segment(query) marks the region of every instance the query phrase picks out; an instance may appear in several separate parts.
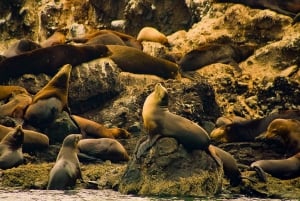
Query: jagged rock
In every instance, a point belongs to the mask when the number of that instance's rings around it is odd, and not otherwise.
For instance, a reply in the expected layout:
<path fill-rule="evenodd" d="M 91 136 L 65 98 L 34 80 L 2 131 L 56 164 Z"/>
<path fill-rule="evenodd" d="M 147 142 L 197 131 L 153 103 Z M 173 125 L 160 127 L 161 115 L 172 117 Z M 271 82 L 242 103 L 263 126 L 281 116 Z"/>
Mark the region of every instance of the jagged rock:
<path fill-rule="evenodd" d="M 171 196 L 210 196 L 215 195 L 220 192 L 222 185 L 223 169 L 217 166 L 216 162 L 204 151 L 199 150 L 189 153 L 173 138 L 161 138 L 139 159 L 133 158 L 128 164 L 128 166 L 119 184 L 119 191 L 126 194 L 131 193 L 140 195 Z"/>

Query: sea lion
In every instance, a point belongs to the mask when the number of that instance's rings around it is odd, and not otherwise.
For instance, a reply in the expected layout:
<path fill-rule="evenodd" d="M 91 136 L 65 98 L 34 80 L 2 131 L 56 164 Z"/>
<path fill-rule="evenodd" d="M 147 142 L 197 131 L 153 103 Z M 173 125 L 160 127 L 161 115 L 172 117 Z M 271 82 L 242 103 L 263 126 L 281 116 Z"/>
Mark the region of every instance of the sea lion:
<path fill-rule="evenodd" d="M 41 126 L 40 124 L 47 124 L 51 122 L 56 118 L 58 114 L 65 110 L 69 111 L 68 102 L 68 97 L 69 85 L 70 75 L 72 67 L 70 64 L 65 64 L 59 71 L 38 93 L 34 96 L 32 102 L 28 107 L 25 113 L 24 118 L 28 123 L 34 126 L 36 125 Z"/>
<path fill-rule="evenodd" d="M 66 41 L 66 36 L 61 32 L 59 31 L 54 32 L 49 38 L 48 38 L 40 43 L 41 47 L 46 48 L 44 47 L 49 47 L 60 44 L 64 44 Z"/>
<path fill-rule="evenodd" d="M 101 138 L 99 139 L 83 139 L 79 141 L 78 146 L 79 151 L 79 155 L 78 155 L 80 160 L 82 161 L 86 158 L 83 156 L 88 156 L 88 159 L 91 160 L 90 158 L 97 160 L 98 159 L 103 160 L 101 161 L 109 160 L 112 162 L 128 161 L 129 159 L 128 153 L 121 143 L 114 139 L 106 138 Z"/>
<path fill-rule="evenodd" d="M 80 166 L 80 164 L 77 156 L 78 148 L 77 146 L 80 139 L 81 139 L 81 135 L 79 134 L 71 134 L 67 136 L 66 136 L 61 147 L 59 152 L 54 166 L 51 170 L 49 175 L 49 179 L 47 189 L 50 190 L 63 190 L 67 189 L 72 188 L 75 186 L 77 178 L 83 181 Z"/>
<path fill-rule="evenodd" d="M 239 122 L 247 120 L 246 118 L 238 116 L 232 115 L 228 116 L 223 116 L 218 118 L 215 123 L 216 127 L 220 127 L 225 125 L 237 122 Z"/>
<path fill-rule="evenodd" d="M 3 56 L 5 56 L 7 58 L 15 56 L 26 52 L 31 51 L 36 49 L 41 48 L 41 45 L 29 39 L 22 39 L 18 41 L 11 46 L 5 51 L 4 50 Z"/>
<path fill-rule="evenodd" d="M 0 168 L 3 169 L 7 169 L 18 166 L 24 162 L 23 154 L 22 150 L 22 146 L 24 138 L 24 133 L 21 126 L 17 126 L 16 128 L 11 131 L 1 140 L 0 145 Z"/>
<path fill-rule="evenodd" d="M 255 170 L 262 181 L 266 182 L 267 180 L 265 173 L 266 172 L 270 174 L 274 177 L 276 177 L 282 179 L 290 179 L 295 178 L 300 176 L 300 152 L 299 152 L 294 155 L 286 159 L 268 160 L 262 160 L 256 161 L 251 164 L 251 168 Z"/>
<path fill-rule="evenodd" d="M 280 137 L 283 141 L 285 145 L 288 152 L 294 154 L 300 152 L 300 121 L 295 119 L 274 119 L 269 125 L 265 134 L 260 137 L 262 138 L 271 139 L 273 138 Z"/>
<path fill-rule="evenodd" d="M 85 44 L 90 45 L 100 45 L 98 44 L 107 45 L 121 45 L 126 46 L 126 45 L 120 37 L 112 33 L 105 33 L 107 34 L 102 34 L 94 37 L 94 38 L 89 39 Z"/>
<path fill-rule="evenodd" d="M 44 149 L 49 147 L 49 138 L 45 134 L 35 131 L 26 129 L 22 129 L 22 130 L 24 133 L 23 147 L 23 151 L 27 152 L 28 151 Z M 1 125 L 0 126 L 0 140 L 1 140 L 10 132 L 14 131 L 14 128 Z"/>
<path fill-rule="evenodd" d="M 182 71 L 190 71 L 199 69 L 207 65 L 215 63 L 219 63 L 228 64 L 233 66 L 237 72 L 242 71 L 238 64 L 240 62 L 244 60 L 248 57 L 253 53 L 256 46 L 248 44 L 244 45 L 226 44 L 212 44 L 205 44 L 196 49 L 192 50 L 183 56 L 178 63 Z"/>
<path fill-rule="evenodd" d="M 138 41 L 148 41 L 157 42 L 163 44 L 168 44 L 168 40 L 166 36 L 162 33 L 157 30 L 156 28 L 152 27 L 143 27 L 139 32 L 137 38 Z"/>
<path fill-rule="evenodd" d="M 86 138 L 90 137 L 95 138 L 130 138 L 130 133 L 124 129 L 120 128 L 108 128 L 94 121 L 81 117 L 77 115 L 72 115 L 73 119 L 76 121 L 79 126 L 84 137 Z"/>
<path fill-rule="evenodd" d="M 210 133 L 210 136 L 213 140 L 225 143 L 228 142 L 254 141 L 256 137 L 257 137 L 261 134 L 267 130 L 269 124 L 275 119 L 281 118 L 286 119 L 299 119 L 300 121 L 300 110 L 284 110 L 286 111 L 281 111 L 274 113 L 272 113 L 267 116 L 261 118 L 253 119 L 246 120 L 241 122 L 237 122 L 225 125 L 215 129 Z"/>
<path fill-rule="evenodd" d="M 106 45 L 112 53 L 109 57 L 113 60 L 122 71 L 134 73 L 139 74 L 150 74 L 159 76 L 165 79 L 180 79 L 179 69 L 176 63 L 171 62 L 167 60 L 151 56 L 135 48 L 125 46 L 115 45 Z"/>
<path fill-rule="evenodd" d="M 24 74 L 28 73 L 33 74 L 37 74 L 44 73 L 53 76 L 58 70 L 62 65 L 69 64 L 75 66 L 88 61 L 98 58 L 108 56 L 110 53 L 107 47 L 103 45 L 84 45 L 78 46 L 66 44 L 62 44 L 44 48 L 41 48 L 20 54 L 13 57 L 8 58 L 0 62 L 0 82 L 4 82 L 12 78 L 16 78 Z"/>
<path fill-rule="evenodd" d="M 0 85 L 0 100 L 6 99 L 12 96 L 12 94 L 26 93 L 26 94 L 28 93 L 26 89 L 24 87 L 12 85 Z"/>

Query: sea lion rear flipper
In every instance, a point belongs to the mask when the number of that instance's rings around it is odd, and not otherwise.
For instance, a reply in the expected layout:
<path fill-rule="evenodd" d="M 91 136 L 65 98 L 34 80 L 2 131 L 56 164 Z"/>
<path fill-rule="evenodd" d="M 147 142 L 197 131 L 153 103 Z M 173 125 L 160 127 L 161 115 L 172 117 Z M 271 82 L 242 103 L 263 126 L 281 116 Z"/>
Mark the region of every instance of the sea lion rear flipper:
<path fill-rule="evenodd" d="M 139 159 L 143 154 L 143 153 L 153 146 L 153 144 L 162 136 L 160 135 L 155 135 L 153 136 L 148 138 L 138 145 L 137 149 L 135 153 L 136 158 Z"/>
<path fill-rule="evenodd" d="M 267 178 L 265 173 L 263 169 L 261 167 L 257 166 L 251 166 L 252 169 L 255 170 L 260 180 L 260 181 L 265 182 L 267 182 Z"/>

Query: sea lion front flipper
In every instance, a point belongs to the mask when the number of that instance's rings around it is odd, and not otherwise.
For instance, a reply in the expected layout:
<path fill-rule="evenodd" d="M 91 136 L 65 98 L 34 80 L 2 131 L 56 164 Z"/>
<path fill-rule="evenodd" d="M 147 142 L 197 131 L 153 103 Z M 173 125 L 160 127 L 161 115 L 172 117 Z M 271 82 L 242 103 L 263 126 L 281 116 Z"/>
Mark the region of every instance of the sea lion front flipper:
<path fill-rule="evenodd" d="M 256 173 L 258 176 L 260 180 L 260 181 L 265 182 L 267 182 L 267 178 L 266 174 L 262 168 L 258 166 L 251 166 L 252 169 L 256 171 Z"/>
<path fill-rule="evenodd" d="M 141 143 L 140 144 L 137 148 L 137 152 L 135 152 L 135 155 L 138 160 L 145 152 L 146 151 L 153 146 L 153 144 L 162 136 L 160 135 L 153 135 L 155 136 L 149 137 Z"/>
<path fill-rule="evenodd" d="M 223 163 L 220 157 L 218 156 L 214 147 L 210 145 L 208 148 L 208 151 L 209 153 L 216 162 L 220 167 L 223 167 Z"/>

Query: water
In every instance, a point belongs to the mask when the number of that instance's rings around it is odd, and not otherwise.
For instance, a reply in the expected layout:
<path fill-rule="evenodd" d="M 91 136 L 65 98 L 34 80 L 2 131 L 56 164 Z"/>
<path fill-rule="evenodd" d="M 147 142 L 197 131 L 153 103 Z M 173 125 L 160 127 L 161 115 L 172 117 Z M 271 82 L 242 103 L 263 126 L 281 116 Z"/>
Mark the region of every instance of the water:
<path fill-rule="evenodd" d="M 266 201 L 280 201 L 280 199 L 267 199 L 253 198 L 249 198 L 242 196 L 237 198 L 233 198 L 227 199 L 229 198 L 179 198 L 173 197 L 167 198 L 145 197 L 139 197 L 131 195 L 123 195 L 118 192 L 110 190 L 91 190 L 84 189 L 80 190 L 61 191 L 33 190 L 26 190 L 28 191 L 20 190 L 0 190 L 0 200 L 3 201 L 62 201 L 60 200 L 67 201 L 103 201 L 101 200 L 110 201 L 165 201 L 169 200 L 176 201 L 198 201 L 207 200 L 230 201 L 251 201 L 255 200 Z"/>

